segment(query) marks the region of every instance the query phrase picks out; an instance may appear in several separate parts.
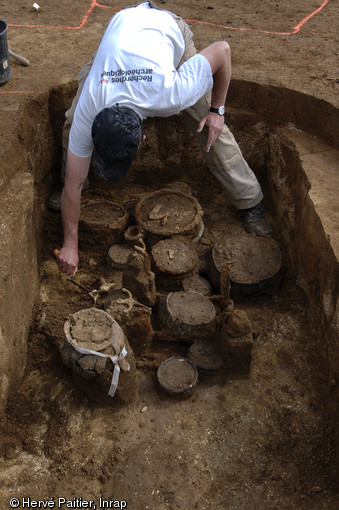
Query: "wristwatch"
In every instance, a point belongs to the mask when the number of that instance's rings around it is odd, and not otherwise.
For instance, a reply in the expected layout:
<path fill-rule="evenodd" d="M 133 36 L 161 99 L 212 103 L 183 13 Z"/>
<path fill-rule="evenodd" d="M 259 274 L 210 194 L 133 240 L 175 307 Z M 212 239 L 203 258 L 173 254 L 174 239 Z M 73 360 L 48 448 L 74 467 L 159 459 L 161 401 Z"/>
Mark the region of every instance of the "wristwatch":
<path fill-rule="evenodd" d="M 211 112 L 219 114 L 221 116 L 223 116 L 225 112 L 225 110 L 224 106 L 220 106 L 222 107 L 216 108 L 210 107 L 210 110 Z"/>

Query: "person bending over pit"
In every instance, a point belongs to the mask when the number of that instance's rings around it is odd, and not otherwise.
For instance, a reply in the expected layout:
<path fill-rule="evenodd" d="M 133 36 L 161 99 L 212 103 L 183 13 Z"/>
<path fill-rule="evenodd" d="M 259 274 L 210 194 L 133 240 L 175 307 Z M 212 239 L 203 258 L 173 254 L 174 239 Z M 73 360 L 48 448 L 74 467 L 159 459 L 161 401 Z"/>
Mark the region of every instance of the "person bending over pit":
<path fill-rule="evenodd" d="M 217 41 L 197 54 L 191 30 L 181 17 L 159 8 L 150 1 L 120 11 L 110 20 L 95 56 L 80 72 L 78 82 L 78 91 L 66 116 L 63 133 L 62 191 L 51 196 L 49 202 L 50 208 L 62 211 L 64 241 L 58 256 L 58 267 L 68 275 L 75 274 L 78 264 L 78 226 L 80 214 L 81 192 L 88 184 L 87 178 L 92 154 L 94 171 L 105 180 L 114 182 L 121 179 L 126 175 L 143 140 L 142 123 L 148 117 L 166 117 L 182 112 L 185 120 L 204 152 L 209 169 L 222 185 L 235 208 L 243 215 L 246 230 L 257 235 L 272 236 L 271 226 L 264 215 L 261 203 L 263 196 L 259 182 L 241 154 L 240 148 L 224 122 L 224 107 L 231 76 L 231 64 L 230 47 L 226 41 Z"/>

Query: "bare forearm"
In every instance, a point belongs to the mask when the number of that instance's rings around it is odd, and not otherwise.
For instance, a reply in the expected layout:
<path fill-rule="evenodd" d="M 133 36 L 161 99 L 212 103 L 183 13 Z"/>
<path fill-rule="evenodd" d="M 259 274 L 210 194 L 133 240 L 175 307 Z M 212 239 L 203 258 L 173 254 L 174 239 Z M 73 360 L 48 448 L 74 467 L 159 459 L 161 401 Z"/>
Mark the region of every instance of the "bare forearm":
<path fill-rule="evenodd" d="M 90 161 L 90 158 L 81 158 L 76 156 L 69 151 L 66 170 L 65 183 L 62 195 L 62 221 L 64 237 L 63 247 L 58 254 L 58 264 L 60 269 L 68 275 L 73 275 L 77 270 L 79 258 L 78 255 L 78 227 L 80 215 L 82 185 L 87 175 Z"/>
<path fill-rule="evenodd" d="M 81 193 L 81 189 L 69 189 L 69 187 L 65 186 L 62 195 L 62 220 L 64 240 L 64 246 L 71 247 L 69 248 L 77 249 L 78 245 L 78 226 L 80 215 Z"/>
<path fill-rule="evenodd" d="M 230 48 L 227 42 L 223 41 L 220 41 L 202 50 L 201 54 L 209 61 L 213 75 L 213 86 L 211 100 L 211 106 L 214 108 L 219 108 L 225 104 L 227 94 L 231 77 L 231 57 Z M 201 120 L 198 126 L 197 132 L 201 132 L 205 126 L 208 128 L 208 137 L 205 149 L 208 153 L 213 143 L 219 138 L 224 126 L 224 117 L 218 113 L 208 112 Z"/>
<path fill-rule="evenodd" d="M 211 106 L 217 108 L 225 104 L 228 90 L 231 78 L 231 54 L 229 45 L 226 43 L 224 51 L 225 53 L 225 59 L 223 63 L 219 69 L 214 75 L 214 83 L 212 91 Z"/>
<path fill-rule="evenodd" d="M 201 51 L 201 54 L 207 58 L 211 66 L 214 82 L 212 91 L 211 106 L 217 108 L 225 104 L 227 94 L 231 77 L 231 51 L 227 41 L 220 41 L 213 44 Z"/>
<path fill-rule="evenodd" d="M 87 176 L 90 162 L 90 158 L 79 158 L 69 151 L 68 154 L 65 183 L 62 195 L 62 217 L 64 237 L 64 246 L 75 248 L 78 246 L 78 226 L 80 215 L 80 211 L 82 184 Z"/>

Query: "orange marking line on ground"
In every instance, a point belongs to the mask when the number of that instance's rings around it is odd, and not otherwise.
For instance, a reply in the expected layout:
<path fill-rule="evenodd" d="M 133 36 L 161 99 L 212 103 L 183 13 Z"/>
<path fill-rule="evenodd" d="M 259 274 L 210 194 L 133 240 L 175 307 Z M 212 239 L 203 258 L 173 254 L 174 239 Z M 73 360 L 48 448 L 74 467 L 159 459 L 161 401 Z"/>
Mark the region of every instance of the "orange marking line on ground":
<path fill-rule="evenodd" d="M 312 17 L 321 11 L 327 4 L 329 0 L 324 0 L 324 1 L 319 8 L 318 8 L 301 21 L 299 24 L 294 27 L 294 32 L 291 33 L 297 33 L 304 24 Z"/>
<path fill-rule="evenodd" d="M 256 29 L 226 26 L 210 22 L 191 19 L 185 19 L 186 22 L 198 23 L 231 30 L 246 31 L 276 35 L 293 35 L 299 32 L 303 25 L 310 19 L 317 14 L 328 4 L 329 0 L 324 0 L 322 4 L 314 11 L 307 16 L 293 28 L 293 31 L 289 32 L 278 32 Z M 87 21 L 91 13 L 95 7 L 118 10 L 122 10 L 120 8 L 103 5 L 98 3 L 97 0 L 91 0 L 91 4 L 80 24 L 76 27 L 60 26 L 30 25 L 21 25 L 9 24 L 9 26 L 14 27 L 37 28 L 62 29 L 77 30 L 83 28 Z M 36 94 L 43 93 L 43 91 L 0 91 L 0 94 Z"/>
<path fill-rule="evenodd" d="M 231 30 L 248 31 L 260 33 L 264 33 L 274 35 L 293 35 L 299 32 L 302 26 L 311 18 L 321 11 L 327 4 L 330 0 L 325 0 L 316 10 L 311 13 L 295 26 L 291 32 L 278 32 L 266 30 L 246 28 L 238 27 L 226 26 L 214 23 L 191 19 L 186 19 L 187 22 L 192 22 L 214 26 L 218 28 L 223 28 Z"/>
<path fill-rule="evenodd" d="M 328 4 L 329 0 L 324 0 L 322 4 L 314 11 L 307 16 L 294 27 L 292 31 L 288 32 L 280 32 L 248 28 L 227 26 L 211 22 L 192 19 L 186 19 L 187 22 L 203 24 L 214 26 L 218 28 L 222 28 L 230 30 L 247 31 L 260 33 L 264 33 L 274 35 L 293 35 L 299 32 L 302 26 L 310 19 L 317 14 Z M 57 26 L 35 25 L 24 25 L 8 24 L 12 27 L 38 28 L 59 29 L 78 30 L 84 27 L 91 13 L 95 7 L 117 10 L 120 10 L 120 8 L 99 4 L 97 0 L 91 0 L 91 4 L 84 17 L 79 25 L 74 27 L 66 26 Z"/>

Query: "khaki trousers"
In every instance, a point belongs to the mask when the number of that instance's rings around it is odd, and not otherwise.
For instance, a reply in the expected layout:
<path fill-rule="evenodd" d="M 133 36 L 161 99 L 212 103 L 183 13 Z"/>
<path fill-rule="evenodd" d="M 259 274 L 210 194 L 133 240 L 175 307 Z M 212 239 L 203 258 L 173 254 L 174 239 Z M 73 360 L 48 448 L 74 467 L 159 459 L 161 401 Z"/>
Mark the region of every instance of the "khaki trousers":
<path fill-rule="evenodd" d="M 182 112 L 184 118 L 189 128 L 193 133 L 202 149 L 209 169 L 223 187 L 231 203 L 238 209 L 246 209 L 255 206 L 262 200 L 263 196 L 260 185 L 255 175 L 246 162 L 234 137 L 226 125 L 217 141 L 213 144 L 208 154 L 204 149 L 207 143 L 208 129 L 204 128 L 201 133 L 197 133 L 197 127 L 201 119 L 208 113 L 211 102 L 211 92 L 201 98 L 196 104 Z M 78 77 L 78 90 L 70 108 L 66 113 L 62 138 L 63 154 L 61 174 L 62 181 L 64 181 L 66 167 L 69 133 L 73 119 L 75 109 L 85 81 L 91 68 L 95 55 L 81 70 Z M 180 65 L 197 53 L 193 40 L 193 34 L 189 27 L 183 19 L 167 10 L 176 21 L 182 33 L 185 43 L 185 51 Z M 151 8 L 159 8 L 150 1 Z"/>

